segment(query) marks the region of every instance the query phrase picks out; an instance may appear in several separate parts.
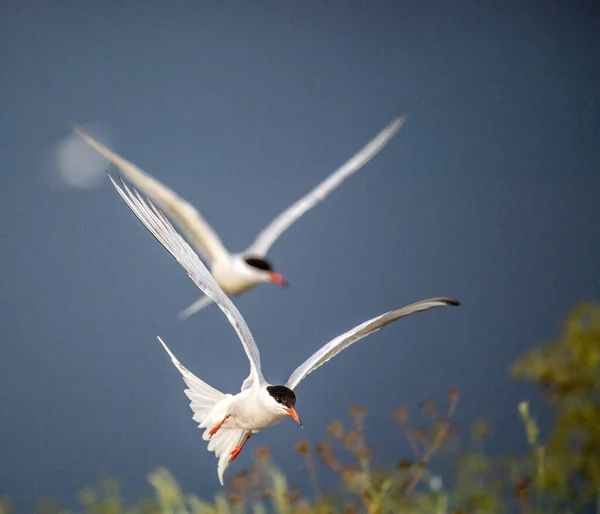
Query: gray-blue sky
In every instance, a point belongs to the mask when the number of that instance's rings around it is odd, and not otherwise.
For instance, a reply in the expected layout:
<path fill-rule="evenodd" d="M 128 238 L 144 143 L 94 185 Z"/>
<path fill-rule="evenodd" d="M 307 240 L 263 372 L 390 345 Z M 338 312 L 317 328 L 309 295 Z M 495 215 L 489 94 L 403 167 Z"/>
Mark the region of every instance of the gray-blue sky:
<path fill-rule="evenodd" d="M 104 123 L 117 150 L 198 205 L 231 250 L 241 250 L 270 219 L 338 166 L 402 109 L 412 117 L 385 150 L 325 202 L 292 227 L 274 246 L 269 256 L 292 283 L 289 291 L 265 285 L 236 301 L 261 347 L 266 377 L 276 383 L 325 341 L 371 316 L 431 295 L 451 295 L 463 301 L 462 308 L 431 311 L 388 327 L 313 374 L 299 389 L 298 410 L 307 429 L 301 434 L 291 421 L 254 438 L 249 449 L 267 443 L 293 480 L 299 479 L 301 465 L 291 447 L 300 434 L 317 441 L 327 424 L 354 403 L 370 404 L 373 415 L 368 428 L 383 463 L 390 447 L 406 452 L 386 415 L 400 403 L 414 404 L 425 396 L 440 397 L 450 385 L 460 389 L 459 423 L 465 428 L 480 415 L 498 422 L 492 448 L 501 452 L 523 444 L 515 403 L 532 395 L 534 389 L 508 381 L 507 367 L 525 348 L 557 335 L 560 321 L 577 301 L 600 298 L 599 236 L 600 196 L 600 39 L 597 7 L 558 3 L 485 5 L 469 1 L 457 9 L 415 2 L 261 2 L 143 4 L 69 3 L 53 8 L 42 2 L 4 4 L 0 18 L 3 106 L 0 145 L 1 357 L 0 491 L 26 503 L 37 496 L 57 495 L 69 501 L 78 489 L 105 474 L 119 475 L 133 491 L 143 489 L 145 473 L 166 464 L 188 489 L 209 495 L 217 488 L 216 465 L 191 418 L 181 379 L 154 338 L 162 335 L 185 365 L 205 380 L 226 391 L 236 391 L 248 367 L 234 332 L 214 307 L 179 325 L 174 315 L 198 296 L 193 284 L 129 212 L 107 182 L 91 192 L 51 188 L 52 148 L 67 134 L 67 120 Z M 252 452 L 246 450 L 229 472 L 247 465 Z"/>

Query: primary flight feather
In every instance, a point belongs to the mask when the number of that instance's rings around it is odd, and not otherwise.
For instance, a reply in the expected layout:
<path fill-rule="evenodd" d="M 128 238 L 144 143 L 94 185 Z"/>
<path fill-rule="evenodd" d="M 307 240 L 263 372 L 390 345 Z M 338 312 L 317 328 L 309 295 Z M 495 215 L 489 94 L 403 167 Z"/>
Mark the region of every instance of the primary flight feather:
<path fill-rule="evenodd" d="M 217 470 L 219 479 L 222 485 L 225 470 L 241 451 L 251 435 L 281 422 L 286 416 L 290 416 L 301 426 L 300 419 L 295 409 L 296 396 L 294 391 L 304 378 L 343 350 L 376 330 L 403 317 L 436 307 L 460 305 L 457 300 L 442 297 L 423 300 L 373 318 L 363 323 L 330 341 L 292 372 L 285 385 L 272 385 L 264 378 L 261 368 L 259 350 L 245 321 L 236 307 L 218 285 L 198 256 L 175 230 L 164 215 L 150 202 L 145 200 L 137 191 L 123 182 L 119 185 L 110 177 L 113 184 L 125 202 L 138 218 L 171 255 L 178 261 L 192 280 L 224 313 L 235 330 L 250 361 L 250 373 L 242 384 L 241 391 L 236 394 L 224 394 L 202 381 L 180 363 L 161 338 L 159 340 L 182 375 L 187 387 L 185 393 L 189 398 L 194 420 L 204 429 L 203 438 L 208 441 L 208 450 L 214 452 L 219 460 Z"/>
<path fill-rule="evenodd" d="M 219 237 L 197 209 L 163 184 L 95 139 L 81 128 L 74 125 L 75 132 L 93 148 L 114 165 L 132 183 L 154 202 L 172 219 L 210 267 L 213 276 L 221 288 L 229 294 L 241 294 L 264 282 L 272 282 L 286 286 L 286 282 L 281 274 L 275 272 L 270 261 L 266 259 L 266 254 L 275 241 L 298 219 L 321 202 L 334 190 L 375 156 L 389 141 L 405 122 L 407 116 L 403 114 L 395 118 L 365 146 L 349 160 L 311 191 L 282 212 L 266 227 L 261 231 L 250 246 L 239 254 L 230 253 L 224 246 Z M 213 302 L 207 294 L 180 313 L 179 317 L 183 319 L 195 313 Z"/>

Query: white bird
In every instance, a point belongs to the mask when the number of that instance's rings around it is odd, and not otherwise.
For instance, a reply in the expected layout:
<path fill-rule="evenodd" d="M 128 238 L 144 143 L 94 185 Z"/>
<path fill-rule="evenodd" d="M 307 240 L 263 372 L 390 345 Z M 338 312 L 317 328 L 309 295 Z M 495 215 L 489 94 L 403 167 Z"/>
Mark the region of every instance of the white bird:
<path fill-rule="evenodd" d="M 327 195 L 363 166 L 381 150 L 405 122 L 407 116 L 403 114 L 395 118 L 373 139 L 356 154 L 310 192 L 282 212 L 265 228 L 260 232 L 252 244 L 241 253 L 233 254 L 226 249 L 218 236 L 197 209 L 164 185 L 130 162 L 120 156 L 95 139 L 79 127 L 74 126 L 75 132 L 92 147 L 119 169 L 122 174 L 155 203 L 173 220 L 209 266 L 216 281 L 227 294 L 238 295 L 250 290 L 260 283 L 273 282 L 282 285 L 287 284 L 283 276 L 275 271 L 266 256 L 269 249 L 282 233 L 304 214 L 325 199 Z M 204 296 L 179 314 L 180 319 L 184 319 L 204 308 L 212 302 L 209 296 Z"/>
<path fill-rule="evenodd" d="M 113 184 L 125 202 L 145 226 L 186 271 L 194 283 L 219 306 L 235 330 L 250 362 L 250 374 L 243 382 L 240 393 L 226 394 L 212 387 L 197 377 L 181 364 L 159 336 L 159 340 L 181 373 L 188 388 L 184 392 L 189 397 L 194 420 L 204 429 L 203 439 L 208 441 L 208 450 L 214 452 L 219 460 L 217 468 L 219 480 L 223 485 L 223 475 L 227 467 L 239 454 L 251 435 L 279 423 L 288 415 L 301 425 L 295 406 L 296 402 L 295 389 L 305 377 L 350 345 L 386 325 L 403 317 L 435 307 L 459 305 L 459 301 L 442 297 L 423 300 L 373 318 L 330 341 L 311 356 L 291 374 L 285 385 L 271 385 L 262 374 L 259 350 L 243 317 L 228 297 L 220 288 L 198 256 L 175 230 L 164 215 L 150 202 L 145 201 L 135 189 L 130 188 L 122 181 L 122 188 L 110 177 Z"/>

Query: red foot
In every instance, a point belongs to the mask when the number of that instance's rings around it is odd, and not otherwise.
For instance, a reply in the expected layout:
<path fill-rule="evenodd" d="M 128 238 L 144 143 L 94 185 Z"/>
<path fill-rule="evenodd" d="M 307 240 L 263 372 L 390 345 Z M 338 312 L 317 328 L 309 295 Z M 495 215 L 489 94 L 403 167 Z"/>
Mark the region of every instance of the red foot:
<path fill-rule="evenodd" d="M 242 450 L 244 446 L 251 436 L 253 432 L 248 432 L 244 438 L 241 444 L 234 449 L 231 453 L 230 455 L 229 462 L 232 462 L 239 454 Z"/>
<path fill-rule="evenodd" d="M 222 426 L 224 422 L 228 419 L 229 415 L 226 415 L 223 419 L 223 420 L 210 430 L 209 434 L 209 438 L 210 436 L 212 438 Z"/>

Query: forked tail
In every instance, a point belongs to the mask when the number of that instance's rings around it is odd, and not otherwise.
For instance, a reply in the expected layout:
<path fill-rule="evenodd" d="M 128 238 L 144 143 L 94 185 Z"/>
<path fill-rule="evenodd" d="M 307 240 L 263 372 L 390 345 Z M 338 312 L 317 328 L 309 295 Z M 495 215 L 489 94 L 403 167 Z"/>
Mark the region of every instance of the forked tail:
<path fill-rule="evenodd" d="M 211 438 L 208 444 L 208 450 L 214 452 L 219 460 L 217 469 L 218 475 L 221 485 L 224 485 L 223 476 L 225 471 L 231 462 L 230 458 L 232 453 L 242 442 L 245 435 L 248 431 L 243 429 L 233 428 L 222 428 Z"/>
<path fill-rule="evenodd" d="M 203 309 L 214 302 L 210 297 L 204 296 L 189 306 L 178 314 L 178 320 L 182 321 Z"/>

